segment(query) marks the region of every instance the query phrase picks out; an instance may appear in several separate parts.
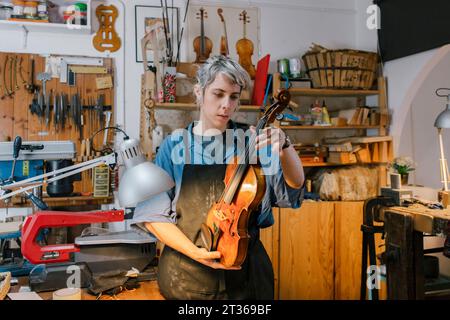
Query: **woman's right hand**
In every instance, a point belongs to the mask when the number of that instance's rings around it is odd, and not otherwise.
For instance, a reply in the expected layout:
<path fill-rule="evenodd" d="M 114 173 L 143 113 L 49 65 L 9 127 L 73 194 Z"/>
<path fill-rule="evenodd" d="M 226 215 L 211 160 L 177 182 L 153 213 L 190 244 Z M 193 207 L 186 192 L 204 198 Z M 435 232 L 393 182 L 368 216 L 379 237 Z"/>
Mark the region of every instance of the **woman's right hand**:
<path fill-rule="evenodd" d="M 196 261 L 214 269 L 236 270 L 240 270 L 242 268 L 240 267 L 233 266 L 231 267 L 227 267 L 221 263 L 214 260 L 220 259 L 221 255 L 222 254 L 218 251 L 208 251 L 204 248 L 198 248 L 198 249 L 192 258 Z"/>

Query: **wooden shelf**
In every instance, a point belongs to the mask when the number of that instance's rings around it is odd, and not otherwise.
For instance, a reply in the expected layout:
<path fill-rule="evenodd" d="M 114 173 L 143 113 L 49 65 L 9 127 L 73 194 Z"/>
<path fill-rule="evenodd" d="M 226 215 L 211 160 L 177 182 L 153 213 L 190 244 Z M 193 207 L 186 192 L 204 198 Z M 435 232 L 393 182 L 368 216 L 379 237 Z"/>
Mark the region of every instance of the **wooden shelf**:
<path fill-rule="evenodd" d="M 279 126 L 280 129 L 299 130 L 334 130 L 338 129 L 340 130 L 361 129 L 380 129 L 380 126 L 360 125 L 353 125 L 351 126 Z"/>
<path fill-rule="evenodd" d="M 156 109 L 163 110 L 170 110 L 189 111 L 198 111 L 198 106 L 194 103 L 157 103 L 155 106 Z M 261 111 L 259 106 L 251 105 L 242 105 L 238 107 L 238 112 L 257 112 Z"/>
<path fill-rule="evenodd" d="M 388 163 L 384 162 L 380 162 L 362 163 L 348 163 L 344 164 L 340 163 L 332 163 L 327 162 L 323 163 L 302 163 L 303 167 L 322 167 L 337 166 L 341 166 L 360 165 L 385 165 Z"/>
<path fill-rule="evenodd" d="M 12 20 L 0 20 L 0 30 L 8 30 L 15 31 L 20 30 L 28 32 L 37 32 L 71 34 L 89 34 L 92 32 L 91 17 L 91 12 L 95 12 L 95 7 L 99 4 L 93 5 L 92 0 L 80 0 L 75 2 L 85 3 L 87 6 L 87 25 L 70 25 L 63 23 L 55 23 L 43 21 L 22 19 Z M 61 5 L 67 5 L 67 1 L 63 0 L 53 0 L 56 4 Z M 72 5 L 75 1 L 71 3 Z"/>
<path fill-rule="evenodd" d="M 68 25 L 59 23 L 34 22 L 24 21 L 16 21 L 0 20 L 0 29 L 13 30 L 24 30 L 35 32 L 56 32 L 60 33 L 81 34 L 91 34 L 91 27 L 88 25 L 80 25 L 69 27 Z"/>
<path fill-rule="evenodd" d="M 368 96 L 381 94 L 379 90 L 363 90 L 341 89 L 325 89 L 303 88 L 290 88 L 289 91 L 292 95 L 313 96 L 328 96 L 343 97 L 347 97 Z"/>

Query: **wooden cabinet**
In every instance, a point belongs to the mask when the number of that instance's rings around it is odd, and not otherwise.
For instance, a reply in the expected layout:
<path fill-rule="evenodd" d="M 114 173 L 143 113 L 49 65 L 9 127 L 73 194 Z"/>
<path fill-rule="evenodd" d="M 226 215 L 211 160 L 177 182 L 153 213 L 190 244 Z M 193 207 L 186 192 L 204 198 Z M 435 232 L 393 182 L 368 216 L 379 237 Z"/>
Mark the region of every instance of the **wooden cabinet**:
<path fill-rule="evenodd" d="M 302 209 L 280 209 L 280 220 L 279 275 L 279 299 L 333 299 L 334 292 L 333 287 L 333 270 L 334 262 L 333 245 L 334 205 L 331 201 L 327 203 L 305 203 Z"/>
<path fill-rule="evenodd" d="M 363 201 L 347 202 L 304 202 L 300 209 L 274 208 L 275 225 L 262 230 L 261 238 L 274 266 L 275 278 L 275 299 L 316 299 L 323 300 L 340 299 L 359 299 L 361 274 L 362 234 L 360 228 L 363 220 Z"/>

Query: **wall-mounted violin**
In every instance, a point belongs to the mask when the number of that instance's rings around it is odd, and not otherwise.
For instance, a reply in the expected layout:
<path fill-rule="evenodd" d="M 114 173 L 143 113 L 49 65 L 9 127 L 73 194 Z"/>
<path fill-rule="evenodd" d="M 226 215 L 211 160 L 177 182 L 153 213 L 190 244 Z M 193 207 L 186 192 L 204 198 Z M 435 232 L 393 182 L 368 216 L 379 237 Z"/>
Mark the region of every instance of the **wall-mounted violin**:
<path fill-rule="evenodd" d="M 201 27 L 201 34 L 195 38 L 193 42 L 194 50 L 196 54 L 196 58 L 195 63 L 204 63 L 209 57 L 211 53 L 213 45 L 212 41 L 207 37 L 205 36 L 204 27 L 204 21 L 207 17 L 207 12 L 202 6 L 197 13 L 197 19 L 200 19 Z"/>
<path fill-rule="evenodd" d="M 223 10 L 222 8 L 218 8 L 217 11 L 223 25 L 223 36 L 221 37 L 220 48 L 220 54 L 224 56 L 228 56 L 229 54 L 228 42 L 227 35 L 226 25 L 225 20 L 223 14 Z"/>
<path fill-rule="evenodd" d="M 246 27 L 247 23 L 250 23 L 250 18 L 245 10 L 240 13 L 239 21 L 243 21 L 243 38 L 237 41 L 236 45 L 236 49 L 239 57 L 239 63 L 249 74 L 252 79 L 254 79 L 256 72 L 254 65 L 252 63 L 252 58 L 254 47 L 252 41 L 246 38 Z"/>

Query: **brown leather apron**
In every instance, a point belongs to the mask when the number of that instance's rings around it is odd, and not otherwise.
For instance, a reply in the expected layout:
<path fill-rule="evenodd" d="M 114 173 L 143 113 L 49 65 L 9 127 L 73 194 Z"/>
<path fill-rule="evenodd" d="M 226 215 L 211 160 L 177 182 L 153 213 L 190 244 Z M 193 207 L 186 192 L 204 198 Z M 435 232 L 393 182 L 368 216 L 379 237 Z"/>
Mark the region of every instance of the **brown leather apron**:
<path fill-rule="evenodd" d="M 255 227 L 255 222 L 258 212 L 254 212 L 249 222 L 249 226 L 253 225 L 250 232 L 251 238 L 246 261 L 242 264 L 242 270 L 232 270 L 214 269 L 197 262 L 165 245 L 160 260 L 158 270 L 158 282 L 161 292 L 166 299 L 184 299 L 188 300 L 199 299 L 273 299 L 273 270 L 268 256 L 259 240 L 259 229 Z M 198 165 L 184 164 L 182 183 L 177 204 L 177 225 L 190 240 L 199 247 L 201 247 L 200 226 L 205 221 L 208 210 L 215 200 L 219 198 L 224 189 L 223 179 L 225 174 L 226 165 Z"/>

